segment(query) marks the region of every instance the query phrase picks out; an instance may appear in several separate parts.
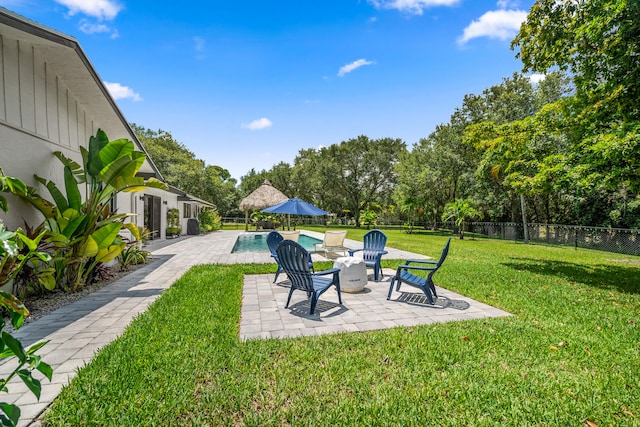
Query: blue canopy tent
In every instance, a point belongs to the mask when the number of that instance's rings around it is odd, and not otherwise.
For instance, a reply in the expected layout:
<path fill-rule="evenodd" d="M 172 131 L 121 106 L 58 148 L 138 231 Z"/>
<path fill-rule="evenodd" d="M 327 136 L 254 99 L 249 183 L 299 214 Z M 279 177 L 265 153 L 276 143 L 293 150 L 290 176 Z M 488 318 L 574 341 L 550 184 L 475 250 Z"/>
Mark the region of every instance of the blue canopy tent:
<path fill-rule="evenodd" d="M 278 204 L 262 210 L 260 211 L 267 213 L 288 214 L 288 228 L 290 227 L 289 223 L 290 215 L 302 215 L 319 216 L 328 214 L 329 213 L 313 205 L 298 198 L 292 198 Z"/>

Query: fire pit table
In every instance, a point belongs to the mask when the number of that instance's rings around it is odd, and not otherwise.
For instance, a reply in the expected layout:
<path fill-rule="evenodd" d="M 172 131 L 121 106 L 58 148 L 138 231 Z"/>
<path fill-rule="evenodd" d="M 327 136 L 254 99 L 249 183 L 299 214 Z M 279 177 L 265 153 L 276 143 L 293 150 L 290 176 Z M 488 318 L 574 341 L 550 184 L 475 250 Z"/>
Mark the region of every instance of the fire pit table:
<path fill-rule="evenodd" d="M 354 257 L 339 257 L 334 262 L 333 267 L 340 269 L 339 275 L 340 281 L 340 288 L 342 292 L 355 293 L 363 291 L 368 281 L 366 267 L 364 260 L 362 258 Z"/>

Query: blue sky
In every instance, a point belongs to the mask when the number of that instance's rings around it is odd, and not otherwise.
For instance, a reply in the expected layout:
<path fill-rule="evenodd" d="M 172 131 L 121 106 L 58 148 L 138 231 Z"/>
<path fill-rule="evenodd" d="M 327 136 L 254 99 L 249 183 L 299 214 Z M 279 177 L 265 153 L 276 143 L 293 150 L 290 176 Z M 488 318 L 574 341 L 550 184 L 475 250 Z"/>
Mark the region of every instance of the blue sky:
<path fill-rule="evenodd" d="M 155 130 L 166 130 L 208 164 L 221 166 L 238 179 L 252 168 L 267 169 L 281 161 L 292 163 L 299 149 L 326 146 L 363 135 L 373 138 L 391 137 L 403 139 L 409 147 L 447 121 L 465 94 L 478 93 L 522 68 L 509 44 L 534 1 L 434 0 L 255 0 L 233 1 L 208 0 L 179 2 L 134 0 L 0 0 L 1 6 L 76 38 L 111 92 L 128 121 Z"/>

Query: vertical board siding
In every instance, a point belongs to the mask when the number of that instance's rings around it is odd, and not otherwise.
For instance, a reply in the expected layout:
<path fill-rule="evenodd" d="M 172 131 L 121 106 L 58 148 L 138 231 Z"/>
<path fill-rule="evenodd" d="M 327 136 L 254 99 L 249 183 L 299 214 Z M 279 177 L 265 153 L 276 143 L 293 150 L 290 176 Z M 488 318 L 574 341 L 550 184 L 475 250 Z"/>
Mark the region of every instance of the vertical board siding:
<path fill-rule="evenodd" d="M 0 35 L 0 90 L 2 95 L 0 98 L 0 119 L 7 121 L 6 120 L 6 107 L 5 109 L 6 102 L 5 98 L 6 90 L 5 92 L 4 72 L 5 62 L 4 55 L 4 36 Z"/>
<path fill-rule="evenodd" d="M 68 96 L 68 91 L 61 83 L 59 78 L 58 80 L 58 114 L 59 138 L 58 142 L 62 145 L 69 146 L 69 140 L 68 125 L 69 121 L 68 112 L 68 105 L 69 101 Z"/>
<path fill-rule="evenodd" d="M 86 117 L 86 112 L 81 108 L 78 115 L 78 137 L 80 146 L 85 146 L 88 142 L 87 128 Z"/>
<path fill-rule="evenodd" d="M 42 55 L 42 52 L 38 50 L 34 50 L 34 89 L 36 133 L 46 138 L 49 138 L 49 131 L 47 121 L 47 88 L 46 84 L 47 78 L 47 65 Z"/>
<path fill-rule="evenodd" d="M 69 97 L 68 114 L 68 133 L 69 143 L 70 147 L 76 150 L 80 149 L 79 148 L 78 141 L 78 111 L 79 107 L 77 101 L 73 98 Z"/>
<path fill-rule="evenodd" d="M 5 95 L 6 121 L 18 127 L 22 126 L 20 114 L 20 98 L 19 75 L 19 58 L 18 41 L 5 38 L 3 43 L 4 51 L 3 51 L 5 62 L 4 61 Z"/>
<path fill-rule="evenodd" d="M 45 83 L 46 87 L 46 110 L 48 129 L 47 135 L 50 140 L 58 142 L 59 141 L 58 120 L 58 78 L 54 74 L 49 72 L 49 68 L 47 67 L 46 79 Z"/>
<path fill-rule="evenodd" d="M 23 43 L 18 43 L 19 63 L 19 77 L 20 99 L 19 103 L 22 128 L 32 132 L 36 132 L 35 117 L 35 100 L 34 77 L 34 64 L 33 49 L 31 45 L 26 45 Z"/>
<path fill-rule="evenodd" d="M 0 35 L 0 120 L 50 141 L 70 148 L 75 151 L 87 144 L 89 136 L 94 134 L 94 120 L 86 111 L 70 89 L 66 86 L 63 79 L 51 67 L 47 60 L 48 48 Z"/>

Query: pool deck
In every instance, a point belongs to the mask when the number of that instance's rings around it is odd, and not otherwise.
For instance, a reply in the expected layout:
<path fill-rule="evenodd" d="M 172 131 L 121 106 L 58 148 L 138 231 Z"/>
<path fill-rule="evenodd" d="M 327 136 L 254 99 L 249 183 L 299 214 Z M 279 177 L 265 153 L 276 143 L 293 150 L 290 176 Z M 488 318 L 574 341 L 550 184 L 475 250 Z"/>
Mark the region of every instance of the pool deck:
<path fill-rule="evenodd" d="M 22 412 L 19 426 L 39 426 L 41 415 L 76 374 L 78 369 L 89 363 L 97 351 L 120 336 L 135 317 L 144 312 L 156 299 L 191 267 L 200 264 L 274 263 L 269 253 L 231 253 L 235 240 L 243 231 L 224 231 L 157 242 L 148 246 L 153 256 L 153 261 L 126 276 L 79 300 L 25 325 L 13 335 L 27 346 L 45 340 L 50 341 L 37 352 L 54 370 L 51 383 L 38 373 L 34 376 L 42 380 L 42 393 L 39 402 L 19 379 L 14 378 L 8 385 L 9 393 L 3 395 L 1 401 L 18 404 Z M 272 283 L 274 274 L 249 275 L 244 278 L 243 303 L 239 328 L 241 340 L 278 338 L 363 331 L 450 321 L 507 316 L 511 314 L 438 287 L 439 297 L 436 306 L 427 305 L 418 290 L 408 287 L 400 292 L 394 292 L 390 301 L 386 300 L 392 270 L 384 269 L 384 279 L 377 283 L 370 280 L 364 292 L 351 294 L 342 292 L 343 304 L 339 306 L 336 292 L 331 290 L 323 294 L 313 316 L 308 314 L 309 305 L 303 292 L 294 292 L 290 308 L 284 308 L 288 291 L 285 274 L 281 275 L 277 284 Z M 418 254 L 387 248 L 389 252 L 385 259 L 427 258 Z M 16 360 L 0 361 L 0 377 L 4 377 L 13 370 Z M 345 246 L 355 249 L 361 247 L 361 242 L 345 239 Z M 322 239 L 322 233 L 302 231 L 310 236 Z M 312 254 L 313 261 L 326 260 L 319 254 Z"/>

